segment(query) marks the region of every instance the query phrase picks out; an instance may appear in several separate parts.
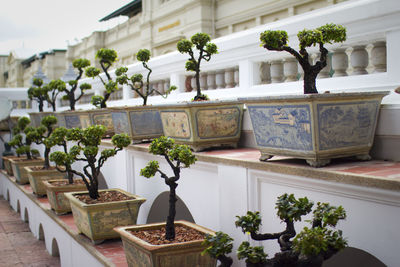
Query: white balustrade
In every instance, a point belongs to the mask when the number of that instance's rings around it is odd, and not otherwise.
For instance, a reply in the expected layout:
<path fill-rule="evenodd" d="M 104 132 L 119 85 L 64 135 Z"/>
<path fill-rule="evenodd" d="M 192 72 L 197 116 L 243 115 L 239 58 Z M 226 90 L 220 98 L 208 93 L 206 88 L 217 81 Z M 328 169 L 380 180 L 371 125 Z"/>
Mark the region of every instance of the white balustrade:
<path fill-rule="evenodd" d="M 347 76 L 348 60 L 348 56 L 346 53 L 346 48 L 338 48 L 334 50 L 332 57 L 332 67 L 334 71 L 333 77 L 336 77 Z"/>
<path fill-rule="evenodd" d="M 353 68 L 353 75 L 361 75 L 366 74 L 368 73 L 366 69 L 368 65 L 369 61 L 368 57 L 368 53 L 366 50 L 366 46 L 364 45 L 353 46 L 353 50 L 351 53 L 351 64 Z"/>
<path fill-rule="evenodd" d="M 285 78 L 285 82 L 297 81 L 298 69 L 298 64 L 297 60 L 293 57 L 289 57 L 291 58 L 285 58 L 283 65 L 283 73 Z"/>
<path fill-rule="evenodd" d="M 275 60 L 271 62 L 270 70 L 271 74 L 271 82 L 274 83 L 278 83 L 282 82 L 284 78 L 283 69 L 283 65 L 282 60 Z"/>
<path fill-rule="evenodd" d="M 212 90 L 216 89 L 216 77 L 215 72 L 208 72 L 207 77 L 207 90 Z"/>
<path fill-rule="evenodd" d="M 374 72 L 386 72 L 386 42 L 382 41 L 378 41 L 380 42 L 375 42 L 371 51 L 371 60 L 372 64 L 374 67 Z"/>
<path fill-rule="evenodd" d="M 221 70 L 220 70 L 216 72 L 216 83 L 217 89 L 219 89 L 224 88 L 225 82 L 225 76 L 223 71 Z"/>

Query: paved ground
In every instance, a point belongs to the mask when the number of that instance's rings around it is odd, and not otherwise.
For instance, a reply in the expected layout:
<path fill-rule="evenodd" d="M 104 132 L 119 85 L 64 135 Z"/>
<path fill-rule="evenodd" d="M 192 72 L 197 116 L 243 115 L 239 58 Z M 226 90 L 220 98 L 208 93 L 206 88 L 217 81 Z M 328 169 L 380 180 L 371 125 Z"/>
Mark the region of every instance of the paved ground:
<path fill-rule="evenodd" d="M 11 209 L 7 201 L 0 197 L 0 267 L 47 267 L 60 266 L 60 262 L 58 257 L 54 257 L 50 256 L 45 248 L 44 241 L 40 241 L 34 237 L 29 228 L 28 223 L 23 222 L 20 218 L 20 214 Z"/>

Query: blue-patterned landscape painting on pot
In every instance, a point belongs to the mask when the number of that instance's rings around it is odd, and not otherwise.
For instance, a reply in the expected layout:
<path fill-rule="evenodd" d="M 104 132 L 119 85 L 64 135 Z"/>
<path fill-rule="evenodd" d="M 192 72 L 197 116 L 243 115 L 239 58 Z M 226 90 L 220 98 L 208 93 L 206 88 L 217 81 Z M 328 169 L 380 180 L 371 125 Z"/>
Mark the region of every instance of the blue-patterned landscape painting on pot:
<path fill-rule="evenodd" d="M 152 135 L 162 135 L 163 131 L 161 119 L 160 114 L 158 110 L 144 110 L 142 111 L 130 111 L 129 114 L 131 122 L 132 128 L 132 133 L 135 137 L 135 135 L 147 135 L 145 134 Z"/>
<path fill-rule="evenodd" d="M 65 124 L 67 128 L 81 128 L 81 123 L 79 115 L 65 115 Z"/>
<path fill-rule="evenodd" d="M 309 105 L 257 105 L 248 107 L 254 131 L 255 138 L 258 146 L 278 148 L 283 147 L 295 150 L 313 150 L 311 124 L 310 109 Z"/>
<path fill-rule="evenodd" d="M 128 120 L 128 116 L 126 112 L 112 112 L 112 119 L 114 127 L 114 132 L 117 134 L 126 133 L 130 133 L 129 125 Z"/>
<path fill-rule="evenodd" d="M 317 105 L 317 110 L 319 125 L 318 133 L 319 133 L 319 150 L 325 150 L 344 147 L 361 145 L 370 142 L 373 138 L 377 114 L 380 102 L 375 100 L 373 101 L 339 103 L 322 103 Z"/>

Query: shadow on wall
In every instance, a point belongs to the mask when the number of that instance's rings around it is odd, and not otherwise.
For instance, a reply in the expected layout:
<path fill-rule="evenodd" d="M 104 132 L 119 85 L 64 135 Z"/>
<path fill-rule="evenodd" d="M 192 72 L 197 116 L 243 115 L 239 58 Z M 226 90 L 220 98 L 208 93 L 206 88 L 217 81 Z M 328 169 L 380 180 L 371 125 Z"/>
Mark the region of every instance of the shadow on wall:
<path fill-rule="evenodd" d="M 151 206 L 147 220 L 147 223 L 165 222 L 168 215 L 169 206 L 169 191 L 165 191 L 158 195 Z M 176 205 L 176 215 L 175 220 L 184 220 L 195 223 L 193 218 L 189 210 L 183 201 L 178 197 Z"/>
<path fill-rule="evenodd" d="M 99 189 L 108 189 L 108 186 L 104 177 L 102 173 L 100 172 L 99 176 L 98 177 Z"/>
<path fill-rule="evenodd" d="M 372 255 L 365 251 L 352 247 L 348 247 L 338 253 L 328 260 L 324 262 L 323 267 L 338 267 L 336 266 L 345 267 L 354 267 L 358 266 L 367 267 L 387 267 L 382 262 Z"/>

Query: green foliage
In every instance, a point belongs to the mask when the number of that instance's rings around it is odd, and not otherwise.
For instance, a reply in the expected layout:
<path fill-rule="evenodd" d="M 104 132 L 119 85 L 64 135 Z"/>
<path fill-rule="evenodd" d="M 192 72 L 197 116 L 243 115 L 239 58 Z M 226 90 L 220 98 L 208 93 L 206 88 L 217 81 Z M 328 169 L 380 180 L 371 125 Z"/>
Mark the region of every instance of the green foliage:
<path fill-rule="evenodd" d="M 207 45 L 207 43 L 211 41 L 211 39 L 209 35 L 205 33 L 196 33 L 191 37 L 191 41 L 195 47 L 199 50 L 203 48 L 203 47 Z"/>
<path fill-rule="evenodd" d="M 105 67 L 108 67 L 112 65 L 117 59 L 117 52 L 114 50 L 113 49 L 101 48 L 96 53 L 96 58 L 100 60 L 100 62 L 101 62 L 107 66 Z"/>
<path fill-rule="evenodd" d="M 155 155 L 167 155 L 169 150 L 170 150 L 174 147 L 175 143 L 175 140 L 171 138 L 164 136 L 162 136 L 153 140 L 149 147 L 149 152 Z"/>
<path fill-rule="evenodd" d="M 336 42 L 336 43 L 340 42 L 344 42 L 346 39 L 346 28 L 341 25 L 331 24 L 327 24 L 319 27 L 317 30 L 321 31 L 323 39 L 323 43 L 332 43 Z"/>
<path fill-rule="evenodd" d="M 51 115 L 47 116 L 46 116 L 42 118 L 41 123 L 42 125 L 46 127 L 47 130 L 50 127 L 52 127 L 56 125 L 57 123 L 57 118 L 55 116 Z"/>
<path fill-rule="evenodd" d="M 258 211 L 254 212 L 248 211 L 246 215 L 244 216 L 236 216 L 237 220 L 235 222 L 235 226 L 237 227 L 241 227 L 243 232 L 243 233 L 258 232 L 259 228 L 261 224 L 261 217 L 259 212 Z"/>
<path fill-rule="evenodd" d="M 218 231 L 214 235 L 206 234 L 204 241 L 203 241 L 202 245 L 207 246 L 207 247 L 202 253 L 203 256 L 206 252 L 207 253 L 213 258 L 217 258 L 216 259 L 221 256 L 226 255 L 232 252 L 233 244 L 233 239 L 228 235 L 220 231 Z"/>
<path fill-rule="evenodd" d="M 118 90 L 119 90 L 118 85 L 118 83 L 113 81 L 108 81 L 105 85 L 106 92 L 108 93 L 112 93 Z"/>
<path fill-rule="evenodd" d="M 85 70 L 85 75 L 88 77 L 93 77 L 91 78 L 97 77 L 100 73 L 101 72 L 100 69 L 99 69 L 95 67 L 87 67 Z"/>
<path fill-rule="evenodd" d="M 91 84 L 87 83 L 82 83 L 79 87 L 82 91 L 91 89 L 92 88 Z"/>
<path fill-rule="evenodd" d="M 280 219 L 284 221 L 286 220 L 293 221 L 301 221 L 301 216 L 308 214 L 312 210 L 313 202 L 308 201 L 307 197 L 296 199 L 293 194 L 287 195 L 289 194 L 284 194 L 278 197 L 276 204 L 277 214 Z"/>
<path fill-rule="evenodd" d="M 105 136 L 106 132 L 106 127 L 103 125 L 94 125 L 82 130 L 81 131 L 81 137 L 79 141 L 85 146 L 99 146 L 101 143 L 102 138 Z"/>
<path fill-rule="evenodd" d="M 141 49 L 136 53 L 136 57 L 138 61 L 144 62 L 148 62 L 150 58 L 150 51 L 147 49 Z"/>
<path fill-rule="evenodd" d="M 287 45 L 288 37 L 288 35 L 286 31 L 277 30 L 277 31 L 268 30 L 260 34 L 260 40 L 263 46 L 266 45 L 273 48 L 278 49 L 282 47 Z"/>
<path fill-rule="evenodd" d="M 91 63 L 90 60 L 84 58 L 81 58 L 73 60 L 72 64 L 74 68 L 81 69 L 83 69 L 89 66 L 90 66 Z"/>
<path fill-rule="evenodd" d="M 65 90 L 66 89 L 66 85 L 65 82 L 59 79 L 54 80 L 50 81 L 48 85 L 48 89 L 51 91 L 53 90 L 61 92 Z"/>
<path fill-rule="evenodd" d="M 93 157 L 95 157 L 97 155 L 98 151 L 98 147 L 96 146 L 87 146 L 83 148 L 83 154 L 84 154 L 86 158 Z"/>
<path fill-rule="evenodd" d="M 50 161 L 54 162 L 59 166 L 64 166 L 73 164 L 74 160 L 72 156 L 71 158 L 67 153 L 59 151 L 56 151 L 50 154 Z"/>
<path fill-rule="evenodd" d="M 126 147 L 131 144 L 131 140 L 129 136 L 130 135 L 124 134 L 117 134 L 119 135 L 114 135 L 111 140 L 113 145 L 118 148 L 122 148 Z"/>
<path fill-rule="evenodd" d="M 129 68 L 122 66 L 124 67 L 120 67 L 116 69 L 115 74 L 116 76 L 120 76 L 126 73 L 127 73 L 128 69 Z"/>
<path fill-rule="evenodd" d="M 32 82 L 34 86 L 39 87 L 41 87 L 43 84 L 43 80 L 39 78 L 33 78 L 33 82 Z"/>
<path fill-rule="evenodd" d="M 342 231 L 333 231 L 328 229 L 324 227 L 318 227 L 312 228 L 304 227 L 302 231 L 298 234 L 296 236 L 293 241 L 293 249 L 302 255 L 309 256 L 316 256 L 327 251 L 329 248 L 333 248 L 338 251 L 346 247 L 348 242 L 342 237 Z"/>
<path fill-rule="evenodd" d="M 158 161 L 153 160 L 153 161 L 148 162 L 147 166 L 145 168 L 141 169 L 140 174 L 141 175 L 147 178 L 150 178 L 154 176 L 159 168 L 159 164 Z"/>
<path fill-rule="evenodd" d="M 328 203 L 322 203 L 318 202 L 317 207 L 313 212 L 314 217 L 314 221 L 316 221 L 321 222 L 323 227 L 329 226 L 336 227 L 338 221 L 346 218 L 346 213 L 343 207 L 341 206 L 336 207 L 328 205 L 330 204 Z"/>
<path fill-rule="evenodd" d="M 99 95 L 95 95 L 93 96 L 92 96 L 91 100 L 91 104 L 98 108 L 102 107 L 101 106 L 101 104 L 104 100 L 104 97 Z"/>
<path fill-rule="evenodd" d="M 30 124 L 31 120 L 27 117 L 20 117 L 17 122 L 17 126 L 20 130 L 21 131 L 22 131 Z"/>
<path fill-rule="evenodd" d="M 181 53 L 188 53 L 192 50 L 193 44 L 192 42 L 186 39 L 184 39 L 180 40 L 177 44 L 177 50 Z"/>
<path fill-rule="evenodd" d="M 242 242 L 237 251 L 238 260 L 239 259 L 246 259 L 246 263 L 254 263 L 252 264 L 258 263 L 262 263 L 266 262 L 267 254 L 265 254 L 262 246 L 258 246 L 252 247 L 250 246 L 249 242 L 245 241 L 246 242 Z"/>

